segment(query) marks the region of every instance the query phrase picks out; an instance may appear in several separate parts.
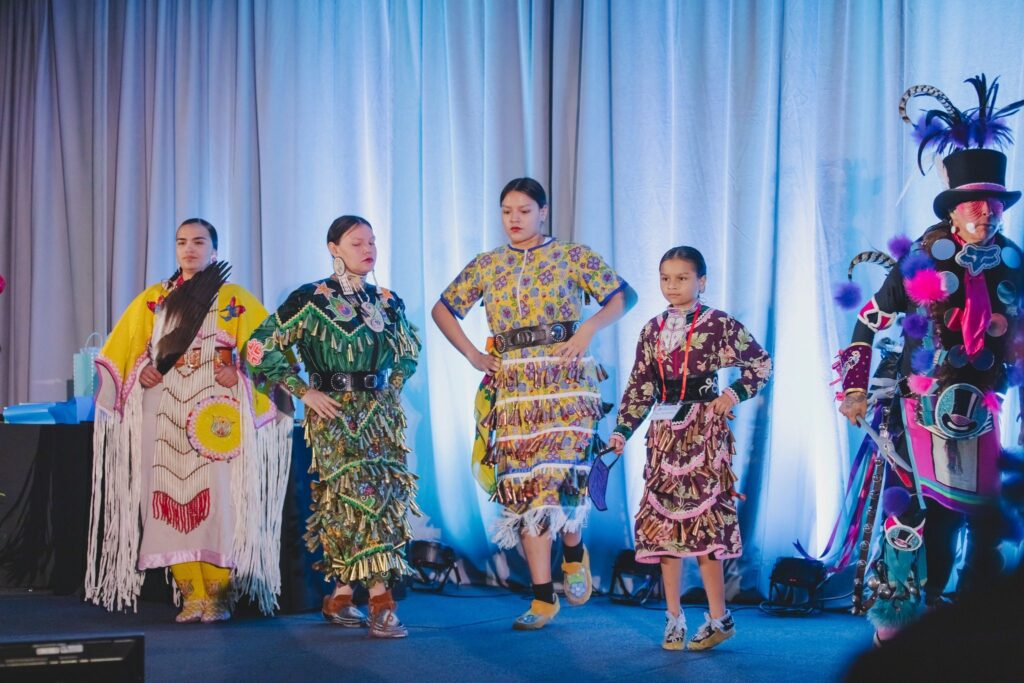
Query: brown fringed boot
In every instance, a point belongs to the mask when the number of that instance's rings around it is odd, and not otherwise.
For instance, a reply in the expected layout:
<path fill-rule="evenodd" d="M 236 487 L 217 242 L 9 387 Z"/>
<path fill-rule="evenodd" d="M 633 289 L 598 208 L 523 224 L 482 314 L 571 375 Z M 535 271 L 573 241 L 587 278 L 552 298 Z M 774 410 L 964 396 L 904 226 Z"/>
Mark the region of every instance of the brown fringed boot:
<path fill-rule="evenodd" d="M 322 616 L 329 622 L 348 628 L 356 628 L 368 625 L 367 617 L 353 604 L 351 595 L 338 594 L 340 595 L 324 596 L 322 607 Z"/>
<path fill-rule="evenodd" d="M 370 628 L 369 633 L 371 637 L 384 638 L 402 638 L 408 636 L 408 631 L 398 618 L 396 612 L 396 606 L 390 590 L 376 596 L 371 596 L 369 600 L 370 618 Z"/>

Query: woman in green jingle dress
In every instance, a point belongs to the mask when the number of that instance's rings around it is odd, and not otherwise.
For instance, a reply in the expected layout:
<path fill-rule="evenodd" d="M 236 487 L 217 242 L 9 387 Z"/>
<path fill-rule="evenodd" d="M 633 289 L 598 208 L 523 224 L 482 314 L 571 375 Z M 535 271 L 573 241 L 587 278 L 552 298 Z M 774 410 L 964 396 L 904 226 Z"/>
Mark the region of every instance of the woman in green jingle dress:
<path fill-rule="evenodd" d="M 412 537 L 406 513 L 420 514 L 414 502 L 416 476 L 407 470 L 404 431 L 406 423 L 399 396 L 403 384 L 415 370 L 421 343 L 405 316 L 404 304 L 394 293 L 366 282 L 378 255 L 371 225 L 359 216 L 341 216 L 332 223 L 327 236 L 327 247 L 334 259 L 334 276 L 301 286 L 256 330 L 247 346 L 247 359 L 253 371 L 283 384 L 306 405 L 305 434 L 312 451 L 311 472 L 319 477 L 313 486 L 313 514 L 308 518 L 306 540 L 311 551 L 320 546 L 324 558 L 316 567 L 336 583 L 333 595 L 325 597 L 322 612 L 327 621 L 348 627 L 370 626 L 370 636 L 392 638 L 408 635 L 398 618 L 388 585 L 410 571 L 404 556 L 405 543 Z M 368 620 L 352 603 L 352 583 L 362 582 L 370 591 L 370 615 Z M 309 384 L 301 379 L 287 356 L 295 346 L 309 375 Z"/>

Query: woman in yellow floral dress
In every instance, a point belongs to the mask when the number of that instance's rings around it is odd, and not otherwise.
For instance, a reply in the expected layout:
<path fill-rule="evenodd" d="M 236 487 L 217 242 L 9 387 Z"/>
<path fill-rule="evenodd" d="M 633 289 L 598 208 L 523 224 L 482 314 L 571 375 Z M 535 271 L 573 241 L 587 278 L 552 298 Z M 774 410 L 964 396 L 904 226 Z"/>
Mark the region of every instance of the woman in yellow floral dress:
<path fill-rule="evenodd" d="M 594 456 L 596 427 L 604 413 L 597 384 L 605 375 L 587 349 L 595 333 L 619 319 L 636 300 L 632 289 L 589 247 L 553 239 L 540 232 L 548 211 L 545 189 L 532 178 L 518 178 L 507 183 L 500 196 L 503 225 L 511 243 L 475 257 L 443 292 L 431 315 L 445 336 L 477 369 L 483 371 L 493 405 L 481 423 L 490 432 L 482 467 L 495 469 L 491 498 L 505 506 L 492 538 L 503 548 L 513 548 L 521 539 L 530 570 L 535 597 L 529 610 L 514 621 L 514 628 L 524 630 L 541 629 L 560 609 L 551 578 L 551 547 L 553 537 L 561 535 L 563 543 L 563 589 L 568 603 L 581 606 L 590 598 L 591 588 L 588 553 L 580 540 L 588 509 L 586 482 Z M 482 299 L 494 345 L 490 352 L 482 352 L 467 338 L 458 321 Z M 580 320 L 584 297 L 596 299 L 602 309 L 587 320 Z"/>

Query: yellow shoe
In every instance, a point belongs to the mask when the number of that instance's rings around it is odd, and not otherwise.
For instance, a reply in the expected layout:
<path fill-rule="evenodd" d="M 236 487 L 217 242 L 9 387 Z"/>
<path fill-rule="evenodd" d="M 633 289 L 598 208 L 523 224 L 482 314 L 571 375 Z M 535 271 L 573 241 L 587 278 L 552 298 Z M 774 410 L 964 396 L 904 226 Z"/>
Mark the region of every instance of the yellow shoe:
<path fill-rule="evenodd" d="M 174 620 L 178 623 L 192 623 L 199 622 L 201 619 L 206 607 L 206 599 L 193 599 L 191 600 L 185 600 L 181 610 Z"/>
<path fill-rule="evenodd" d="M 194 623 L 200 621 L 206 608 L 207 597 L 200 567 L 200 562 L 192 562 L 171 564 L 171 571 L 176 585 L 182 597 L 183 602 L 181 610 L 174 620 L 178 623 Z"/>
<path fill-rule="evenodd" d="M 560 604 L 557 595 L 553 604 L 535 599 L 531 602 L 531 608 L 515 620 L 513 626 L 514 630 L 536 630 L 542 628 L 556 616 L 560 608 Z"/>
<path fill-rule="evenodd" d="M 590 569 L 589 553 L 584 545 L 583 552 L 583 558 L 581 562 L 562 562 L 563 580 L 563 589 L 567 602 L 572 606 L 579 606 L 585 604 L 590 598 L 592 594 L 592 581 Z"/>
<path fill-rule="evenodd" d="M 713 648 L 735 635 L 734 621 L 730 612 L 726 611 L 725 615 L 718 619 L 714 619 L 705 611 L 705 622 L 689 643 L 689 649 L 699 651 Z"/>
<path fill-rule="evenodd" d="M 206 571 L 214 577 L 204 581 L 207 597 L 206 605 L 201 618 L 202 623 L 212 623 L 230 620 L 232 615 L 229 591 L 230 587 L 229 570 L 211 565 Z"/>
<path fill-rule="evenodd" d="M 230 604 L 228 600 L 212 599 L 206 600 L 206 606 L 202 613 L 201 620 L 204 623 L 212 623 L 230 620 L 232 616 L 230 608 Z"/>

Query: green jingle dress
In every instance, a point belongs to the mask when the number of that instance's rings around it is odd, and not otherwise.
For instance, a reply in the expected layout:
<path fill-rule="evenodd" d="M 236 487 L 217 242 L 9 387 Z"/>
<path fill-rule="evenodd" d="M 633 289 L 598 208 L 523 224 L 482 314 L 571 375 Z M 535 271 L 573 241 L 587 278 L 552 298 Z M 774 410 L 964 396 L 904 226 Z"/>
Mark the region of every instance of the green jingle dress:
<path fill-rule="evenodd" d="M 400 403 L 400 389 L 415 370 L 421 345 L 414 327 L 407 321 L 403 302 L 391 291 L 366 284 L 347 295 L 334 278 L 300 286 L 254 333 L 245 350 L 252 371 L 284 384 L 300 400 L 309 388 L 289 358 L 293 346 L 309 374 L 381 372 L 389 376 L 383 389 L 339 392 L 320 388 L 343 405 L 336 418 L 327 420 L 308 410 L 304 419 L 305 437 L 313 452 L 309 471 L 318 478 L 313 484 L 313 512 L 307 522 L 306 543 L 311 552 L 321 547 L 324 559 L 314 567 L 343 584 L 359 581 L 367 585 L 393 581 L 411 572 L 405 559 L 405 543 L 412 537 L 407 513 L 421 514 L 414 501 L 417 477 L 408 470 L 404 430 L 407 423 Z"/>

